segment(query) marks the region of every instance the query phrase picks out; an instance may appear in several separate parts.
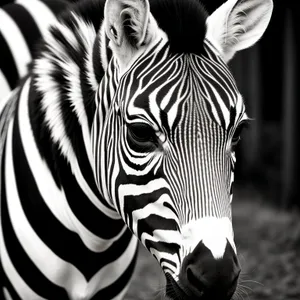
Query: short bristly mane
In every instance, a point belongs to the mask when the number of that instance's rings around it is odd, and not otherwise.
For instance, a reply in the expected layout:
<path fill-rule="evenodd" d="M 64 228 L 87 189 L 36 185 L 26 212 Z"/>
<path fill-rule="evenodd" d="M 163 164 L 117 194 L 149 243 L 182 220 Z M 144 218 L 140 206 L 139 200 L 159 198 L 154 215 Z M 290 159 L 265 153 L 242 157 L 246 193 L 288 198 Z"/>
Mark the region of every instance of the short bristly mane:
<path fill-rule="evenodd" d="M 92 155 L 90 149 L 90 130 L 96 107 L 94 97 L 104 73 L 101 63 L 99 30 L 104 16 L 104 0 L 85 0 L 73 5 L 61 15 L 40 44 L 37 57 L 33 64 L 32 82 L 35 88 L 30 90 L 29 110 L 35 139 L 41 154 L 48 164 L 55 179 L 55 170 L 59 167 L 55 162 L 61 159 L 61 153 L 65 157 L 73 168 L 78 157 L 83 157 L 87 159 L 84 163 L 89 172 L 88 176 L 92 177 L 90 167 L 92 163 Z"/>
<path fill-rule="evenodd" d="M 159 26 L 167 35 L 169 40 L 171 53 L 190 53 L 201 54 L 203 50 L 203 44 L 206 33 L 206 20 L 208 15 L 202 3 L 198 0 L 150 0 L 150 9 Z"/>

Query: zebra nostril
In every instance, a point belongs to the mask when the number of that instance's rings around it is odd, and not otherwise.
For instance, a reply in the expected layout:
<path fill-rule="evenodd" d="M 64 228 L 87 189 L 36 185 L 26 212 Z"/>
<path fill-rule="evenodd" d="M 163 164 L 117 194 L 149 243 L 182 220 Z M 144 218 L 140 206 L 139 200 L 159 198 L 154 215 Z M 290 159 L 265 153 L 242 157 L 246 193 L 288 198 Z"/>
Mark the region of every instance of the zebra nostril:
<path fill-rule="evenodd" d="M 206 283 L 203 277 L 201 278 L 203 279 L 197 278 L 197 277 L 193 272 L 191 268 L 189 266 L 186 271 L 187 281 L 190 285 L 192 287 L 198 291 L 199 292 L 201 292 L 205 290 L 206 287 L 207 289 L 207 281 Z"/>

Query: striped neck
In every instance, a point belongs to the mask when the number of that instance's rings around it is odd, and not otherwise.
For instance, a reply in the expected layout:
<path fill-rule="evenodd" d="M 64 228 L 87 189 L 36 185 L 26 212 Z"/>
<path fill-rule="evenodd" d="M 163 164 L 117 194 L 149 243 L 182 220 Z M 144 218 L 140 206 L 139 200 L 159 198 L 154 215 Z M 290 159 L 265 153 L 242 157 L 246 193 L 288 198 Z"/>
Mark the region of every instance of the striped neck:
<path fill-rule="evenodd" d="M 68 12 L 49 30 L 40 46 L 39 55 L 34 64 L 28 98 L 29 114 L 32 130 L 41 155 L 46 162 L 58 187 L 64 190 L 69 203 L 73 201 L 72 205 L 77 206 L 74 210 L 78 211 L 83 210 L 81 220 L 96 235 L 101 236 L 102 232 L 95 220 L 99 219 L 96 207 L 109 217 L 116 220 L 120 219 L 115 210 L 100 194 L 95 184 L 93 166 L 93 157 L 91 149 L 91 131 L 94 115 L 96 110 L 97 92 L 99 84 L 104 74 L 104 66 L 107 65 L 106 52 L 99 49 L 101 44 L 103 48 L 101 29 L 101 14 L 103 14 L 103 8 L 100 3 L 92 1 L 94 8 L 87 5 L 82 7 L 93 12 L 80 11 L 80 5 L 76 6 L 73 11 Z M 73 198 L 85 199 L 84 208 Z M 123 222 L 116 225 L 117 230 L 124 226 Z M 88 201 L 91 207 L 85 207 Z M 84 210 L 90 213 L 83 214 Z"/>

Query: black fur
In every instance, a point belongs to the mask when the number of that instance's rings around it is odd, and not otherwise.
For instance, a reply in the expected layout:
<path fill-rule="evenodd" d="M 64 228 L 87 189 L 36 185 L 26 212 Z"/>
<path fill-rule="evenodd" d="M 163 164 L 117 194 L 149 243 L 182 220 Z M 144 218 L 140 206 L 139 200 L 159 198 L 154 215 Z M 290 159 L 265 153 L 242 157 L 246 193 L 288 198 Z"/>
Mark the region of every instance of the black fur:
<path fill-rule="evenodd" d="M 190 53 L 201 54 L 203 47 L 203 42 L 206 32 L 206 24 L 205 24 L 208 14 L 199 0 L 150 0 L 150 9 L 152 14 L 158 23 L 159 27 L 167 34 L 170 44 L 170 51 L 174 53 Z M 138 41 L 136 39 L 134 33 L 131 28 L 130 23 L 131 23 L 127 15 L 125 14 L 123 23 L 125 34 L 130 44 L 135 47 Z M 128 6 L 124 6 L 125 9 Z"/>
<path fill-rule="evenodd" d="M 208 14 L 199 0 L 150 0 L 150 6 L 151 12 L 162 30 L 165 31 L 168 36 L 170 43 L 170 50 L 175 53 L 190 53 L 201 54 L 203 50 L 203 43 L 206 32 L 206 21 Z"/>

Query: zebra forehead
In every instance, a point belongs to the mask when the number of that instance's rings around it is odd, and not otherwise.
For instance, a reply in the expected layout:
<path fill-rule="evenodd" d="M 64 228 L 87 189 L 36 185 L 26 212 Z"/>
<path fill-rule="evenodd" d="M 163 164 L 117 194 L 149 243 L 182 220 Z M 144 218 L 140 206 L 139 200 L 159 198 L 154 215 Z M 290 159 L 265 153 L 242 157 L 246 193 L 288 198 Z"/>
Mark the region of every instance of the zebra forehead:
<path fill-rule="evenodd" d="M 222 128 L 227 129 L 237 123 L 242 118 L 245 113 L 245 108 L 244 104 L 233 77 L 227 65 L 215 51 L 209 42 L 205 40 L 204 45 L 205 52 L 201 55 L 193 54 L 183 54 L 170 57 L 161 54 L 156 56 L 166 58 L 164 62 L 160 61 L 158 65 L 155 58 L 153 59 L 150 66 L 144 63 L 150 59 L 148 58 L 137 65 L 133 72 L 136 75 L 130 74 L 128 78 L 132 78 L 123 82 L 124 86 L 130 87 L 130 94 L 127 113 L 129 118 L 147 116 L 160 127 L 165 127 L 166 123 L 170 129 L 177 125 L 179 120 L 189 116 L 189 110 L 196 117 L 195 111 L 201 112 L 201 119 L 203 119 L 204 115 L 221 126 Z M 137 86 L 134 77 L 142 79 Z M 168 48 L 163 47 L 159 52 L 168 52 Z M 145 69 L 152 69 L 151 75 Z"/>

